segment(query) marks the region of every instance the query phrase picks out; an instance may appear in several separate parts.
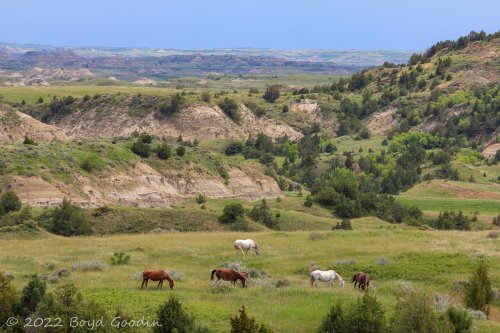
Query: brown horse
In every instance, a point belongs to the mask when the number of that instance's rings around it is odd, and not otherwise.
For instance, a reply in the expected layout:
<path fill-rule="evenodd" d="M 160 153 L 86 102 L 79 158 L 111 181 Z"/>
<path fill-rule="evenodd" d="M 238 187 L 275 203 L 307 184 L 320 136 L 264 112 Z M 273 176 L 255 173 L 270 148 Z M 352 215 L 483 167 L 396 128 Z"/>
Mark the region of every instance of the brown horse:
<path fill-rule="evenodd" d="M 218 281 L 222 279 L 222 280 L 227 281 L 231 281 L 231 283 L 235 285 L 237 280 L 241 281 L 243 287 L 245 287 L 246 278 L 240 273 L 230 269 L 213 269 L 211 273 L 211 280 L 214 280 L 214 276 L 216 276 Z"/>
<path fill-rule="evenodd" d="M 359 288 L 363 291 L 365 291 L 368 287 L 370 282 L 368 274 L 361 272 L 359 272 L 355 274 L 351 282 L 354 282 L 354 286 L 355 288 L 357 283 Z"/>
<path fill-rule="evenodd" d="M 162 270 L 145 270 L 143 273 L 143 279 L 141 287 L 142 290 L 145 284 L 146 288 L 147 288 L 148 281 L 151 279 L 153 281 L 159 281 L 158 286 L 158 288 L 162 288 L 163 284 L 163 282 L 166 278 L 169 282 L 170 289 L 173 289 L 174 285 L 174 281 L 171 277 L 166 271 Z"/>

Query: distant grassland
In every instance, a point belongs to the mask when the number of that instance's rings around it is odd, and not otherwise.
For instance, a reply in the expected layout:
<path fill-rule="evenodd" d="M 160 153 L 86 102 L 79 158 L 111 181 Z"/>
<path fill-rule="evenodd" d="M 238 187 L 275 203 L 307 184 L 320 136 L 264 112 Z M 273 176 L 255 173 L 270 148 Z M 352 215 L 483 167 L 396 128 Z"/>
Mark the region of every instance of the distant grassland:
<path fill-rule="evenodd" d="M 58 283 L 72 282 L 81 290 L 85 298 L 94 300 L 113 314 L 117 307 L 130 316 L 139 318 L 144 314 L 153 317 L 156 309 L 169 295 L 176 295 L 190 311 L 196 315 L 198 321 L 217 332 L 229 331 L 229 318 L 237 313 L 238 308 L 244 304 L 249 314 L 256 317 L 257 321 L 267 323 L 277 332 L 313 332 L 319 326 L 321 319 L 335 302 L 354 302 L 360 295 L 349 283 L 353 273 L 359 270 L 369 272 L 372 278 L 371 293 L 386 307 L 388 319 L 392 313 L 397 294 L 404 288 L 401 282 L 405 280 L 416 288 L 450 295 L 455 299 L 462 300 L 462 292 L 453 291 L 454 282 L 468 279 L 479 257 L 487 262 L 494 288 L 500 283 L 499 240 L 487 239 L 487 232 L 423 231 L 399 225 L 391 225 L 371 217 L 353 220 L 354 231 L 323 231 L 319 239 L 311 241 L 309 232 L 269 232 L 249 233 L 215 232 L 146 234 L 64 238 L 46 234 L 35 240 L 3 240 L 0 255 L 0 267 L 15 276 L 14 283 L 18 289 L 27 282 L 27 274 L 48 272 L 44 265 L 51 260 L 57 261 L 57 268 L 70 268 L 74 262 L 97 259 L 107 264 L 105 271 L 90 272 L 72 271 L 70 276 Z M 266 271 L 269 277 L 252 283 L 246 288 L 236 287 L 225 293 L 211 293 L 209 272 L 223 263 L 237 261 L 248 269 L 253 268 Z M 133 277 L 135 273 L 154 268 L 174 269 L 184 275 L 172 291 L 167 288 L 157 291 L 153 282 L 147 291 L 139 289 L 141 281 Z M 307 282 L 308 267 L 312 262 L 324 269 L 334 269 L 348 282 L 343 290 L 336 283 L 333 289 L 325 285 L 312 289 Z M 262 249 L 260 256 L 235 254 L 232 244 L 236 238 L 251 238 L 256 240 Z M 491 321 L 474 321 L 474 332 L 499 332 L 499 304 L 492 307 Z M 109 261 L 113 253 L 122 250 L 132 255 L 130 263 L 123 266 L 112 266 Z M 273 283 L 279 279 L 288 279 L 289 287 L 276 288 Z M 377 259 L 384 257 L 389 262 L 382 266 Z M 49 291 L 58 286 L 50 284 Z"/>

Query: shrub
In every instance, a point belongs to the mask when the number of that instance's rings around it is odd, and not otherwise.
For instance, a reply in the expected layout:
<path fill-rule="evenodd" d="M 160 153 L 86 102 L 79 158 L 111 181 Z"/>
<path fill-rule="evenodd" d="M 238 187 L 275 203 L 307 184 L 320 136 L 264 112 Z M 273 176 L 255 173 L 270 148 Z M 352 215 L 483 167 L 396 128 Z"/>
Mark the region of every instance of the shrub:
<path fill-rule="evenodd" d="M 266 101 L 270 103 L 274 103 L 280 96 L 280 91 L 278 86 L 273 85 L 268 87 L 267 88 L 263 96 L 263 97 Z"/>
<path fill-rule="evenodd" d="M 186 148 L 183 146 L 178 146 L 176 149 L 176 154 L 180 157 L 184 156 L 186 152 Z"/>
<path fill-rule="evenodd" d="M 222 215 L 218 217 L 219 222 L 225 224 L 234 223 L 238 221 L 242 221 L 244 220 L 245 210 L 242 204 L 240 203 L 232 203 L 227 205 L 226 205 L 223 210 L 223 214 Z"/>
<path fill-rule="evenodd" d="M 45 267 L 49 270 L 54 270 L 57 265 L 57 261 L 53 260 L 48 261 L 45 265 Z"/>
<path fill-rule="evenodd" d="M 304 206 L 307 207 L 312 207 L 313 203 L 312 197 L 309 195 L 307 195 L 305 200 L 304 202 Z"/>
<path fill-rule="evenodd" d="M 27 317 L 36 310 L 38 304 L 42 299 L 45 294 L 46 290 L 46 283 L 36 274 L 31 276 L 27 285 L 23 289 L 21 294 L 20 305 L 20 313 L 23 317 Z"/>
<path fill-rule="evenodd" d="M 336 303 L 338 304 L 333 305 L 330 310 L 328 314 L 324 317 L 320 326 L 317 332 L 320 333 L 342 333 L 346 332 L 347 333 L 347 329 L 345 321 L 345 316 L 344 311 L 340 303 Z"/>
<path fill-rule="evenodd" d="M 472 324 L 473 319 L 466 310 L 460 309 L 454 306 L 449 306 L 446 312 L 449 320 L 453 324 L 454 329 L 453 333 L 466 333 L 470 332 L 470 328 Z"/>
<path fill-rule="evenodd" d="M 171 296 L 168 300 L 159 307 L 157 311 L 158 323 L 162 326 L 155 326 L 152 332 L 159 333 L 190 333 L 194 331 L 195 327 L 195 321 L 194 317 L 187 312 L 182 306 L 181 302 L 175 297 Z"/>
<path fill-rule="evenodd" d="M 203 194 L 199 194 L 196 198 L 196 202 L 197 204 L 201 204 L 206 203 L 207 199 Z"/>
<path fill-rule="evenodd" d="M 453 329 L 452 325 L 445 315 L 440 315 L 434 310 L 431 298 L 426 294 L 411 292 L 410 294 L 405 296 L 397 302 L 390 326 L 390 332 L 398 333 L 403 332 L 428 333 L 452 333 Z"/>
<path fill-rule="evenodd" d="M 168 102 L 165 102 L 158 105 L 158 110 L 162 115 L 167 116 L 174 114 L 178 112 L 179 112 L 182 107 L 184 102 L 184 98 L 183 97 L 180 93 L 176 93 L 176 94 L 172 96 Z"/>
<path fill-rule="evenodd" d="M 69 236 L 86 235 L 91 234 L 92 231 L 89 223 L 81 208 L 73 206 L 70 201 L 65 198 L 64 199 L 61 206 L 56 208 L 52 214 L 51 218 L 49 220 L 48 230 L 56 234 L 64 236 Z"/>
<path fill-rule="evenodd" d="M 284 105 L 282 109 L 282 112 L 285 113 L 289 112 L 289 108 L 288 105 Z"/>
<path fill-rule="evenodd" d="M 365 293 L 363 297 L 358 299 L 354 307 L 349 308 L 346 312 L 346 325 L 352 332 L 369 333 L 385 332 L 385 311 L 382 306 L 377 300 L 376 297 L 372 296 L 368 293 Z"/>
<path fill-rule="evenodd" d="M 480 310 L 488 314 L 488 305 L 491 301 L 493 296 L 493 292 L 491 287 L 491 283 L 488 276 L 487 266 L 483 261 L 479 261 L 479 262 L 472 276 L 466 289 L 465 296 L 465 302 L 466 306 L 475 310 Z"/>
<path fill-rule="evenodd" d="M 17 211 L 21 209 L 21 203 L 17 195 L 12 191 L 6 191 L 0 198 L 0 203 L 6 213 Z"/>
<path fill-rule="evenodd" d="M 226 147 L 225 151 L 225 155 L 226 155 L 230 156 L 239 154 L 243 152 L 244 147 L 242 143 L 238 141 L 236 141 L 231 143 Z"/>
<path fill-rule="evenodd" d="M 16 315 L 18 304 L 18 294 L 15 288 L 11 283 L 11 279 L 4 273 L 0 271 L 0 332 L 4 328 L 4 324 L 9 317 L 16 317 Z M 20 327 L 19 332 L 23 331 Z"/>
<path fill-rule="evenodd" d="M 156 152 L 158 157 L 163 160 L 167 160 L 172 154 L 171 148 L 167 143 L 163 143 L 158 147 Z"/>
<path fill-rule="evenodd" d="M 230 333 L 272 333 L 273 331 L 267 326 L 263 324 L 259 325 L 253 317 L 249 317 L 246 313 L 245 307 L 243 305 L 239 311 L 239 315 L 234 316 L 230 319 L 231 329 Z"/>
<path fill-rule="evenodd" d="M 496 226 L 500 226 L 500 214 L 497 215 L 497 216 L 492 219 L 492 224 Z"/>
<path fill-rule="evenodd" d="M 440 212 L 438 218 L 435 220 L 431 221 L 431 225 L 437 229 L 446 230 L 470 230 L 471 228 L 470 223 L 470 219 L 466 216 L 460 211 L 457 213 L 453 211 L 443 211 L 445 212 Z"/>
<path fill-rule="evenodd" d="M 351 220 L 347 218 L 342 218 L 341 222 L 339 223 L 338 221 L 335 227 L 332 227 L 332 229 L 339 230 L 352 230 L 352 227 Z"/>
<path fill-rule="evenodd" d="M 131 148 L 132 152 L 139 156 L 144 158 L 148 158 L 150 155 L 150 146 L 144 142 L 141 138 L 139 138 L 132 144 Z"/>
<path fill-rule="evenodd" d="M 25 135 L 25 137 L 23 143 L 25 145 L 34 145 L 36 144 L 34 140 L 34 139 L 31 138 Z"/>
<path fill-rule="evenodd" d="M 74 262 L 72 265 L 72 269 L 75 270 L 79 270 L 83 272 L 96 271 L 102 271 L 106 269 L 106 266 L 103 262 L 99 260 L 93 259 L 93 260 Z"/>
<path fill-rule="evenodd" d="M 218 104 L 218 105 L 225 114 L 236 123 L 240 123 L 239 122 L 241 118 L 239 111 L 239 107 L 236 101 L 232 99 L 225 97 L 225 99 Z"/>
<path fill-rule="evenodd" d="M 128 263 L 130 259 L 130 255 L 128 255 L 122 251 L 118 252 L 116 252 L 114 253 L 112 258 L 111 259 L 111 264 L 114 265 L 124 265 Z"/>
<path fill-rule="evenodd" d="M 205 91 L 203 92 L 202 92 L 201 96 L 201 100 L 207 103 L 210 103 L 212 98 L 210 92 L 206 91 Z"/>
<path fill-rule="evenodd" d="M 376 263 L 380 265 L 386 265 L 390 263 L 390 260 L 384 257 L 379 257 L 378 259 L 377 257 Z"/>
<path fill-rule="evenodd" d="M 326 239 L 326 235 L 316 231 L 314 231 L 309 234 L 309 239 L 313 241 L 322 240 L 322 239 Z"/>
<path fill-rule="evenodd" d="M 277 227 L 277 221 L 272 219 L 272 215 L 271 215 L 269 206 L 267 205 L 267 201 L 263 198 L 260 203 L 255 205 L 254 206 L 250 212 L 248 213 L 249 217 L 253 219 L 254 221 L 263 223 L 265 225 L 270 228 L 274 228 Z"/>
<path fill-rule="evenodd" d="M 289 283 L 288 279 L 279 279 L 275 281 L 275 287 L 278 288 L 285 287 L 289 286 Z"/>

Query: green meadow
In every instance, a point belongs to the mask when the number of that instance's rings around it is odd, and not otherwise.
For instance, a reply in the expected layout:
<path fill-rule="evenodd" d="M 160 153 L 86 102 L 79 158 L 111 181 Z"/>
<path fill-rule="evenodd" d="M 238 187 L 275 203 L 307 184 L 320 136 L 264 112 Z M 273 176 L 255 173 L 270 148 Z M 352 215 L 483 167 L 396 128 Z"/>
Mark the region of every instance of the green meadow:
<path fill-rule="evenodd" d="M 245 305 L 248 313 L 261 322 L 267 323 L 277 332 L 313 332 L 334 302 L 353 302 L 362 294 L 349 284 L 353 274 L 360 270 L 369 273 L 372 281 L 369 292 L 376 296 L 386 309 L 389 319 L 399 293 L 404 290 L 415 289 L 447 295 L 459 303 L 463 298 L 463 291 L 456 287 L 458 281 L 468 280 L 477 260 L 486 260 L 493 286 L 498 286 L 500 279 L 499 240 L 487 238 L 488 231 L 461 232 L 457 231 L 424 231 L 402 225 L 393 225 L 374 218 L 353 219 L 353 231 L 317 231 L 314 235 L 310 232 L 268 231 L 253 233 L 240 233 L 223 231 L 76 237 L 66 238 L 43 233 L 39 239 L 5 239 L 1 241 L 0 267 L 15 277 L 13 283 L 20 289 L 27 281 L 27 275 L 34 273 L 50 273 L 45 264 L 52 260 L 57 262 L 56 269 L 67 268 L 72 274 L 55 284 L 49 284 L 49 291 L 64 283 L 75 283 L 86 299 L 93 299 L 113 314 L 117 307 L 133 318 L 145 315 L 153 318 L 157 307 L 171 295 L 177 296 L 200 323 L 220 332 L 229 331 L 229 318 L 235 315 L 240 305 Z M 237 263 L 249 270 L 253 268 L 265 273 L 259 278 L 252 279 L 248 288 L 231 287 L 225 292 L 217 294 L 211 286 L 210 271 L 226 262 Z M 155 284 L 150 282 L 148 290 L 140 290 L 140 271 L 160 268 L 175 270 L 181 277 L 173 289 L 157 290 Z M 315 265 L 323 269 L 335 269 L 346 281 L 346 287 L 322 285 L 314 289 L 308 285 L 308 271 Z M 492 308 L 489 320 L 474 320 L 474 332 L 495 332 L 500 329 L 499 314 L 500 307 L 497 303 Z M 237 238 L 253 238 L 262 247 L 260 256 L 235 253 L 232 244 Z M 103 271 L 85 272 L 72 269 L 72 264 L 89 260 L 101 260 L 106 266 Z M 131 255 L 130 263 L 119 266 L 111 265 L 110 259 L 115 251 L 123 251 Z M 288 279 L 289 286 L 275 287 L 275 281 Z"/>

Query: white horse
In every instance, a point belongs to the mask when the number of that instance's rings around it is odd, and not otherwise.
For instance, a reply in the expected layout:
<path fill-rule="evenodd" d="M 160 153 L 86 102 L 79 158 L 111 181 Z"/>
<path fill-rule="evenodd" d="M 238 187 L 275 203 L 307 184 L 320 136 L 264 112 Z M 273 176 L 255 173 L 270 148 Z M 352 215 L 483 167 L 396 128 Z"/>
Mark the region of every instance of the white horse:
<path fill-rule="evenodd" d="M 255 254 L 259 255 L 259 250 L 258 246 L 255 241 L 251 239 L 248 239 L 244 240 L 236 240 L 234 243 L 235 252 L 239 251 L 240 249 L 242 253 L 246 254 L 253 248 L 255 252 Z"/>
<path fill-rule="evenodd" d="M 333 287 L 333 282 L 336 278 L 337 279 L 339 280 L 339 284 L 343 289 L 345 283 L 343 279 L 341 278 L 339 274 L 332 270 L 324 271 L 318 270 L 316 270 L 312 272 L 311 271 L 309 281 L 311 285 L 311 286 L 315 287 L 316 286 L 316 282 L 320 281 L 325 282 L 329 282 L 331 287 Z"/>

